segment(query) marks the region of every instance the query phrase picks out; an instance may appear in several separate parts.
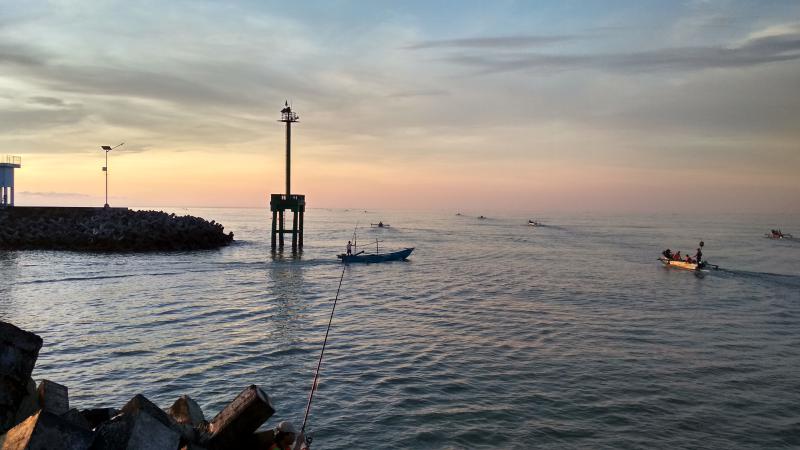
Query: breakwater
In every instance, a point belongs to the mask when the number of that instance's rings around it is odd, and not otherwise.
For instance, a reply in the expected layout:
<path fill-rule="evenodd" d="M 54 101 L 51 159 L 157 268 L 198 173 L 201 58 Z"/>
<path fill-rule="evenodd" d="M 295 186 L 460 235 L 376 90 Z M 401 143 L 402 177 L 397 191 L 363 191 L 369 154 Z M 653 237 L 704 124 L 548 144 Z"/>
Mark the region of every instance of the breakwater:
<path fill-rule="evenodd" d="M 109 406 L 80 410 L 70 406 L 67 387 L 56 382 L 44 379 L 37 384 L 31 377 L 43 340 L 35 334 L 19 328 L 10 323 L 0 321 L 0 430 L 0 448 L 5 450 L 30 449 L 94 450 L 146 449 L 155 450 L 267 450 L 276 439 L 281 439 L 287 432 L 280 425 L 277 434 L 274 430 L 257 431 L 275 412 L 269 397 L 260 387 L 253 385 L 246 387 L 221 411 L 208 422 L 196 401 L 186 395 L 180 396 L 168 409 L 162 409 L 141 394 L 136 395 L 120 408 Z"/>
<path fill-rule="evenodd" d="M 0 249 L 11 250 L 41 249 L 48 250 L 97 251 L 165 251 L 210 249 L 227 245 L 233 241 L 233 233 L 224 234 L 224 226 L 215 222 L 192 216 L 180 216 L 159 211 L 135 211 L 123 208 L 19 207 L 0 209 Z"/>

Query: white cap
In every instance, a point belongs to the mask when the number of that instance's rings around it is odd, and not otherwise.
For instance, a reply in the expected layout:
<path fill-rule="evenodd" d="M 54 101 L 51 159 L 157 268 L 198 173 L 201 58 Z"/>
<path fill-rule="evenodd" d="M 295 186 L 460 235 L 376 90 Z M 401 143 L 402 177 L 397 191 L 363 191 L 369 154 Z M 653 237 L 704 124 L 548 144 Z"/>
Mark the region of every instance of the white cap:
<path fill-rule="evenodd" d="M 297 431 L 295 427 L 291 422 L 287 421 L 283 421 L 279 423 L 275 429 L 275 433 L 281 432 L 288 433 L 297 434 Z"/>

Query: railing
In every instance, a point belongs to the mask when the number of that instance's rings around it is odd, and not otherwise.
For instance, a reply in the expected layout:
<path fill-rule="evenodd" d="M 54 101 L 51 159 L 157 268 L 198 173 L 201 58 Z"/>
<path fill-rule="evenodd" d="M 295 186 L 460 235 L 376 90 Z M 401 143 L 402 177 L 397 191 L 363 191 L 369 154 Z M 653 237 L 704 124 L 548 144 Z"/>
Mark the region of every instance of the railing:
<path fill-rule="evenodd" d="M 22 165 L 21 164 L 21 156 L 16 156 L 7 155 L 0 157 L 0 164 Z"/>
<path fill-rule="evenodd" d="M 286 194 L 271 194 L 271 201 L 283 201 L 281 202 L 290 201 L 296 202 L 303 201 L 304 203 L 304 195 L 292 194 L 287 196 Z"/>

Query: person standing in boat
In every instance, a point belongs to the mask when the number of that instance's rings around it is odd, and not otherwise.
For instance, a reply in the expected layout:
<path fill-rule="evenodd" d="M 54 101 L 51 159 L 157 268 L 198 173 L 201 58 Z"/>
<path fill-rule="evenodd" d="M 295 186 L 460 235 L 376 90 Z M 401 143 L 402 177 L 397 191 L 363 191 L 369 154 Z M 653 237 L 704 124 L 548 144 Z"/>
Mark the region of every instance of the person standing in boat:
<path fill-rule="evenodd" d="M 703 256 L 701 248 L 698 247 L 696 250 L 695 259 L 697 264 L 701 264 L 702 260 L 702 256 Z"/>
<path fill-rule="evenodd" d="M 352 244 L 349 240 L 346 246 L 346 253 L 348 256 L 352 255 Z"/>

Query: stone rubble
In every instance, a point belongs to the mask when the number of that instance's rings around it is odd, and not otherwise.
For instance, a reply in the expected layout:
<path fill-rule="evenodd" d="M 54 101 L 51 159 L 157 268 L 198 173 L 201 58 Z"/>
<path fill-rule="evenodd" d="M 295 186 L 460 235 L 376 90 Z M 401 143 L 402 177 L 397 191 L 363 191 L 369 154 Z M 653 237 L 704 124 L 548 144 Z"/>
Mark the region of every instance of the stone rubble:
<path fill-rule="evenodd" d="M 0 321 L 0 417 L 3 428 L 0 432 L 0 450 L 25 450 L 48 449 L 83 450 L 268 450 L 273 442 L 273 430 L 257 431 L 275 412 L 267 394 L 257 385 L 248 386 L 208 423 L 198 403 L 186 395 L 180 396 L 168 409 L 162 409 L 141 394 L 136 395 L 118 410 L 114 408 L 96 408 L 80 410 L 70 407 L 67 387 L 49 380 L 41 380 L 37 388 L 31 376 L 42 343 L 42 339 L 9 323 Z"/>
<path fill-rule="evenodd" d="M 124 208 L 15 207 L 0 210 L 0 250 L 27 250 L 32 249 L 86 251 L 180 251 L 216 248 L 230 244 L 233 240 L 233 233 L 225 234 L 223 225 L 192 216 L 179 216 L 160 211 L 134 211 Z"/>

